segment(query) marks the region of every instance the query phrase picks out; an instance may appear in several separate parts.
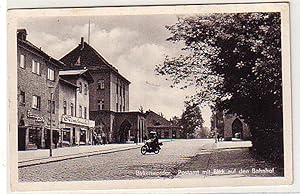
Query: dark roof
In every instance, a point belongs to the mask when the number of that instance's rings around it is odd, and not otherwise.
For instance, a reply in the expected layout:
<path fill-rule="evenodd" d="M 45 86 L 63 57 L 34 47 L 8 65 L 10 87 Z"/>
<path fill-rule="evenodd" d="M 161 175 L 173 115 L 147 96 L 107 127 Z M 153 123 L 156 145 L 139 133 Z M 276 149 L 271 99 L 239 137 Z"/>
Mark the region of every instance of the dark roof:
<path fill-rule="evenodd" d="M 119 76 L 120 78 L 129 83 L 131 82 L 127 80 L 127 79 L 120 74 L 117 69 L 113 66 L 106 60 L 91 46 L 87 43 L 82 40 L 82 44 L 81 42 L 77 47 L 70 51 L 70 52 L 60 59 L 63 63 L 67 64 L 66 69 L 81 69 L 84 67 L 88 68 L 90 70 L 102 70 L 104 69 L 109 70 L 113 72 Z"/>
<path fill-rule="evenodd" d="M 94 81 L 94 80 L 88 69 L 77 69 L 75 70 L 67 70 L 59 71 L 59 73 L 60 77 L 64 78 L 73 77 L 77 77 L 75 78 L 82 77 L 88 81 L 88 83 L 93 83 Z"/>
<path fill-rule="evenodd" d="M 151 110 L 147 110 L 145 114 L 146 114 L 146 123 L 147 127 L 152 127 L 157 126 L 157 127 L 161 126 L 163 127 L 174 126 L 174 127 L 177 125 L 172 125 L 172 122 L 169 121 L 160 115 Z"/>
<path fill-rule="evenodd" d="M 50 62 L 51 63 L 56 66 L 60 69 L 63 69 L 65 65 L 64 63 L 50 56 L 46 53 L 40 48 L 39 48 L 25 38 L 23 39 L 18 36 L 17 37 L 17 42 L 18 46 L 24 47 L 29 50 L 33 52 L 34 52 Z M 27 34 L 25 29 L 19 29 L 18 31 L 17 29 L 17 34 L 21 33 L 25 33 L 26 36 Z"/>

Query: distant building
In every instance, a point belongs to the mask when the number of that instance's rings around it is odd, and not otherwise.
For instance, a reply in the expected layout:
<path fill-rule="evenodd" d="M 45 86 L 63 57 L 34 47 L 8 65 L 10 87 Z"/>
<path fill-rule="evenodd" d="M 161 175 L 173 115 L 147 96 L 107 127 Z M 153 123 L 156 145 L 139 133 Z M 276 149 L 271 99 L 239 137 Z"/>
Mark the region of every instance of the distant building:
<path fill-rule="evenodd" d="M 92 144 L 92 131 L 95 126 L 95 122 L 89 119 L 89 91 L 88 86 L 94 81 L 92 77 L 87 69 L 83 69 L 81 70 L 65 70 L 59 72 L 60 79 L 59 80 L 59 127 L 61 131 L 61 136 L 60 142 L 62 146 L 81 145 Z"/>
<path fill-rule="evenodd" d="M 58 75 L 59 69 L 63 69 L 63 64 L 48 55 L 39 48 L 34 45 L 26 39 L 27 33 L 25 29 L 21 29 L 17 31 L 17 75 L 18 115 L 18 150 L 25 150 L 50 147 L 50 123 L 53 130 L 53 135 L 57 137 L 59 132 L 58 113 Z M 52 100 L 51 98 L 51 94 L 53 94 Z"/>
<path fill-rule="evenodd" d="M 249 127 L 244 121 L 244 119 L 240 116 L 236 114 L 231 114 L 225 113 L 221 111 L 217 111 L 212 115 L 211 124 L 211 130 L 213 130 L 219 132 L 224 138 L 224 140 L 228 140 L 237 139 L 246 140 L 250 139 L 251 135 L 251 133 Z"/>
<path fill-rule="evenodd" d="M 128 142 L 132 141 L 139 142 L 143 142 L 144 133 L 146 132 L 145 127 L 145 119 L 142 113 L 136 112 L 129 112 L 129 86 L 130 82 L 118 72 L 118 70 L 110 64 L 93 48 L 81 38 L 81 41 L 79 45 L 63 57 L 62 56 L 61 61 L 67 64 L 66 69 L 80 69 L 87 68 L 95 81 L 89 85 L 90 99 L 89 97 L 90 114 L 90 118 L 95 121 L 95 132 L 97 133 L 104 134 L 108 142 Z"/>
<path fill-rule="evenodd" d="M 146 118 L 146 124 L 147 132 L 154 131 L 156 132 L 159 138 L 179 138 L 180 127 L 176 125 L 173 125 L 171 121 L 169 121 L 162 116 L 150 110 L 149 110 L 145 112 Z"/>

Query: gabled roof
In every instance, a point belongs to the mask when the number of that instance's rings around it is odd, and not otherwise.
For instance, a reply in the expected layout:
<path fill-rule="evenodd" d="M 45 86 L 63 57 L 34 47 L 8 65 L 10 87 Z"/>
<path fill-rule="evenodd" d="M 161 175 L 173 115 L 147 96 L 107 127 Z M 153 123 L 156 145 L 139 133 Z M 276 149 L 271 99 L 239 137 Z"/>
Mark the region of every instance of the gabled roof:
<path fill-rule="evenodd" d="M 61 78 L 74 77 L 82 77 L 84 78 L 90 83 L 94 82 L 94 80 L 90 73 L 88 69 L 78 69 L 76 70 L 67 70 L 59 71 L 59 75 Z"/>
<path fill-rule="evenodd" d="M 127 82 L 130 83 L 127 79 L 120 74 L 117 69 L 113 66 L 106 60 L 91 46 L 87 43 L 83 41 L 82 37 L 81 43 L 75 48 L 59 60 L 66 64 L 66 69 L 81 69 L 84 67 L 88 68 L 90 70 L 105 70 L 103 69 L 109 70 L 113 72 L 122 79 Z"/>
<path fill-rule="evenodd" d="M 172 123 L 160 115 L 151 110 L 147 110 L 145 114 L 146 114 L 146 120 L 147 126 L 151 127 L 158 126 L 162 126 L 164 127 L 173 125 L 172 124 Z"/>
<path fill-rule="evenodd" d="M 43 51 L 42 51 L 41 47 L 39 48 L 25 38 L 23 39 L 19 38 L 19 36 L 17 36 L 17 41 L 18 46 L 24 47 L 32 52 L 34 52 L 42 57 L 46 60 L 47 60 L 52 64 L 56 66 L 60 69 L 63 69 L 65 65 L 62 61 L 58 61 L 58 60 L 50 56 L 46 53 Z M 17 35 L 20 33 L 25 33 L 25 37 L 27 35 L 26 30 L 27 29 L 18 29 L 17 31 Z"/>

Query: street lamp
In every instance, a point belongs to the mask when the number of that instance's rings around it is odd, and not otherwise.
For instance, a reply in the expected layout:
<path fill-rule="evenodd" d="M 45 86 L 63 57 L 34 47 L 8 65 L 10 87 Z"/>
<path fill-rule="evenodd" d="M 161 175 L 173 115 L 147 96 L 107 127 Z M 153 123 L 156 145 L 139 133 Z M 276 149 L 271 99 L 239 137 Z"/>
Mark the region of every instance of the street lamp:
<path fill-rule="evenodd" d="M 53 92 L 50 92 L 50 102 L 49 107 L 50 105 L 50 144 L 49 149 L 50 153 L 50 157 L 52 157 L 52 146 L 53 138 L 52 123 L 52 106 L 53 96 Z M 54 88 L 54 86 L 50 86 L 48 87 L 50 90 L 51 91 L 52 88 Z"/>

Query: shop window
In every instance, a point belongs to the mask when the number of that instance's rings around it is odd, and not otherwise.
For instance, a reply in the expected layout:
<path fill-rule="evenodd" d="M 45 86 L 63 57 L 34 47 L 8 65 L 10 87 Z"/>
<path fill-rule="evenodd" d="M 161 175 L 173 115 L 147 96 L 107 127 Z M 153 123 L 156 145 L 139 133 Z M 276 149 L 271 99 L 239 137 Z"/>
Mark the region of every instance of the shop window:
<path fill-rule="evenodd" d="M 63 129 L 63 141 L 68 141 L 69 143 L 70 139 L 70 129 Z"/>
<path fill-rule="evenodd" d="M 86 142 L 86 131 L 84 130 L 80 130 L 80 142 Z"/>
<path fill-rule="evenodd" d="M 39 110 L 40 110 L 41 104 L 41 97 L 39 96 L 33 95 L 32 102 L 32 108 Z"/>
<path fill-rule="evenodd" d="M 29 128 L 29 139 L 28 139 L 30 143 L 36 143 L 37 136 L 37 132 L 36 128 Z"/>
<path fill-rule="evenodd" d="M 40 63 L 34 60 L 32 60 L 32 72 L 36 74 L 40 75 Z"/>
<path fill-rule="evenodd" d="M 55 76 L 54 71 L 53 69 L 48 68 L 47 79 L 53 81 L 55 80 Z"/>
<path fill-rule="evenodd" d="M 21 54 L 20 57 L 19 61 L 20 59 L 19 64 L 21 68 L 25 68 L 25 55 Z"/>

